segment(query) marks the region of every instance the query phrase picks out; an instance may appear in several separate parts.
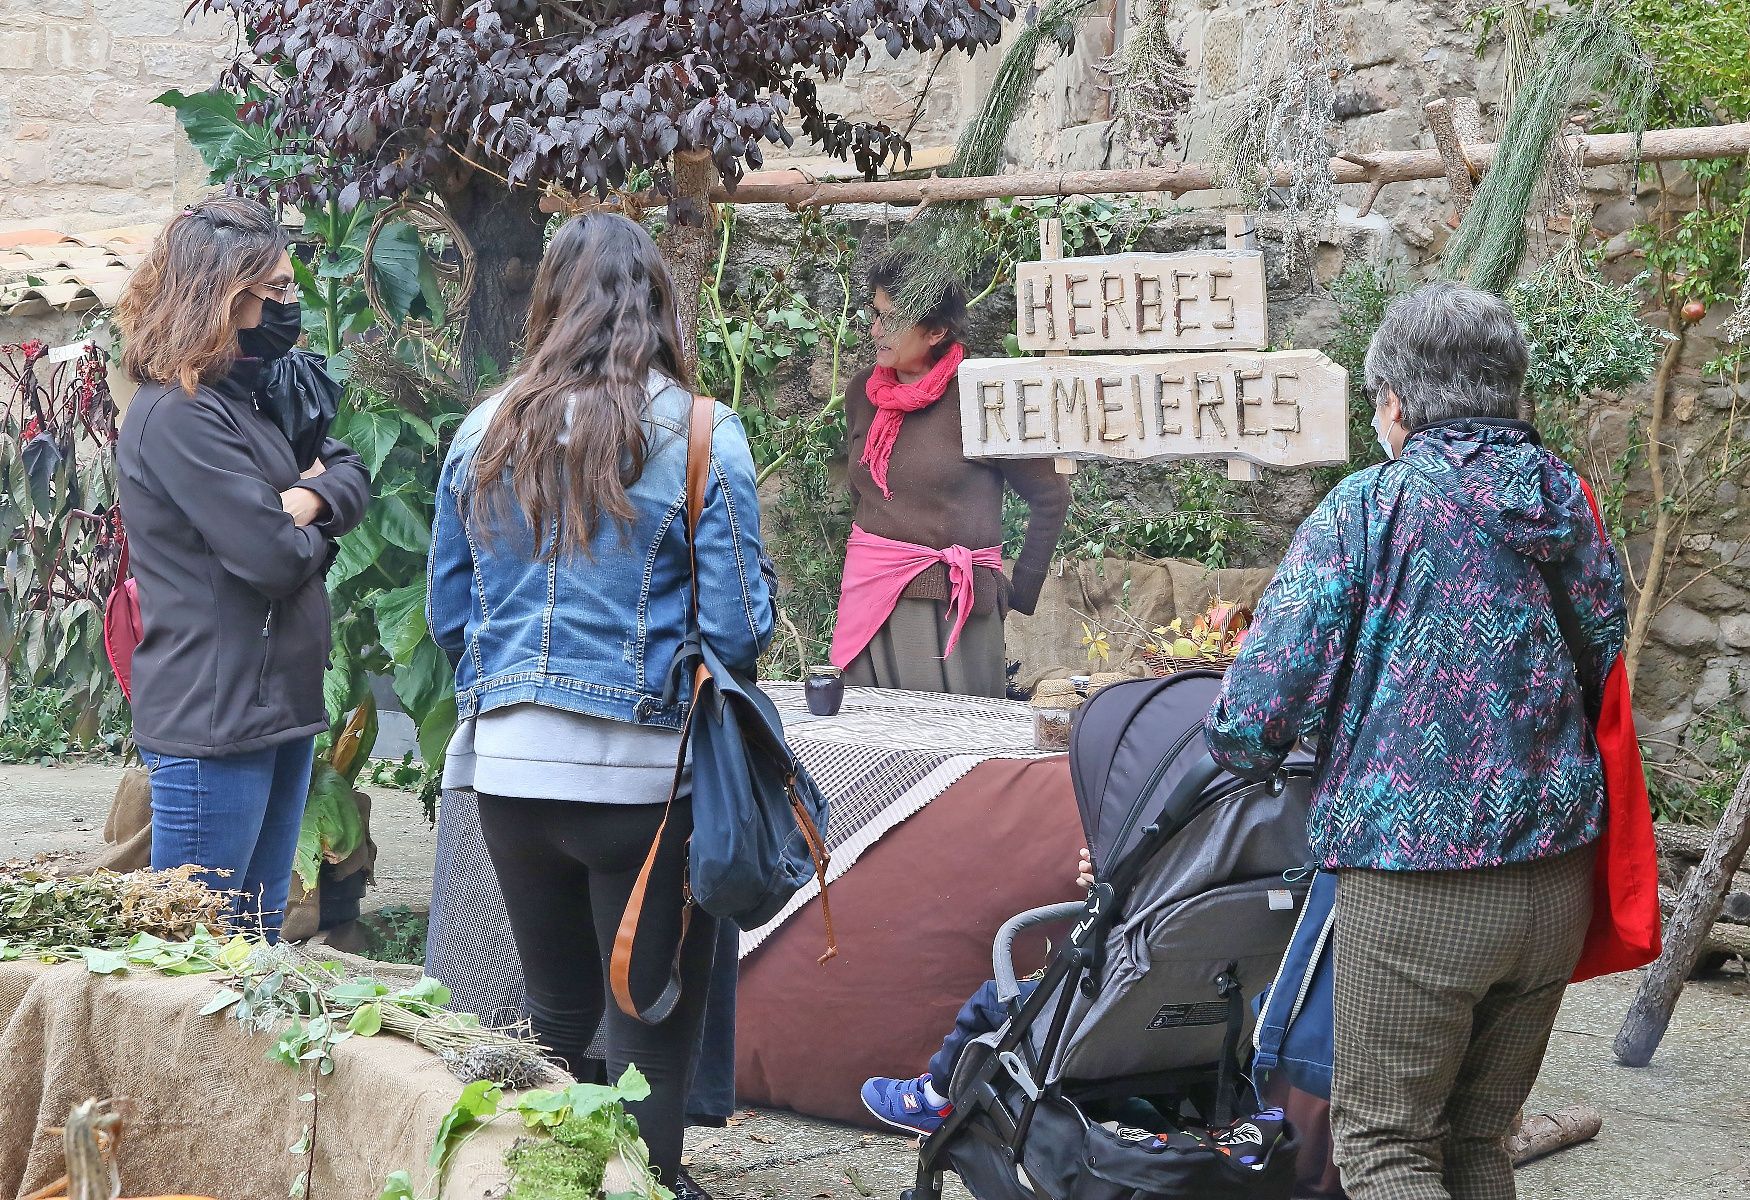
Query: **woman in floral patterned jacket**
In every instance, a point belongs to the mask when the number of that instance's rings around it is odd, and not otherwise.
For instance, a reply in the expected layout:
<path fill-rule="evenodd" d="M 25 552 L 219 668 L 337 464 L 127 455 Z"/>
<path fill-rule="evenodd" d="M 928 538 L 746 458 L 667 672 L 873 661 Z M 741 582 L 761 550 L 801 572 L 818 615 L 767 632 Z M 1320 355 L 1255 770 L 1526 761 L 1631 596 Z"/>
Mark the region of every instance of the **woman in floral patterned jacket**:
<path fill-rule="evenodd" d="M 1532 427 L 1512 419 L 1527 366 L 1527 346 L 1509 309 L 1497 296 L 1442 282 L 1394 302 L 1369 348 L 1365 370 L 1376 430 L 1390 461 L 1345 478 L 1300 527 L 1207 725 L 1214 758 L 1239 776 L 1267 777 L 1301 737 L 1320 743 L 1310 839 L 1321 865 L 1337 870 L 1334 1138 L 1345 1190 L 1356 1200 L 1512 1197 L 1514 1181 L 1503 1138 L 1534 1080 L 1590 918 L 1593 852 L 1605 815 L 1604 783 L 1587 704 L 1622 648 L 1625 621 L 1620 571 L 1572 468 L 1542 448 Z M 1556 588 L 1574 613 L 1572 650 L 1557 621 Z"/>

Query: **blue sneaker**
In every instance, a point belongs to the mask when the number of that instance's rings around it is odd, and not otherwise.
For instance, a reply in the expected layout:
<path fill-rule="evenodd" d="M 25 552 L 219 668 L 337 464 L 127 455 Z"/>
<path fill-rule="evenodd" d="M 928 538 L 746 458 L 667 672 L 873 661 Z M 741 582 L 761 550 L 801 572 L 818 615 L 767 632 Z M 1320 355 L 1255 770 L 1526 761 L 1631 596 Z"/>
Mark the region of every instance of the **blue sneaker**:
<path fill-rule="evenodd" d="M 931 1077 L 927 1074 L 914 1079 L 901 1080 L 877 1076 L 866 1081 L 861 1088 L 861 1098 L 868 1111 L 879 1120 L 898 1129 L 924 1136 L 933 1134 L 953 1110 L 952 1105 L 932 1106 L 925 1094 L 923 1086 Z"/>

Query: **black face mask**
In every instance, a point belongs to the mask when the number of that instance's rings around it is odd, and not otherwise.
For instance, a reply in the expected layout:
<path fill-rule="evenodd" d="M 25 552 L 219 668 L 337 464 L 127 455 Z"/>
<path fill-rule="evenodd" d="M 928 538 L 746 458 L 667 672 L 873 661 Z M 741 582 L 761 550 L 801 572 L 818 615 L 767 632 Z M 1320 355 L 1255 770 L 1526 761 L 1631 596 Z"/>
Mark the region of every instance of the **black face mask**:
<path fill-rule="evenodd" d="M 282 358 L 296 344 L 301 332 L 301 309 L 298 303 L 288 304 L 266 298 L 262 302 L 262 322 L 254 328 L 240 329 L 237 336 L 240 349 L 246 356 L 269 362 Z"/>

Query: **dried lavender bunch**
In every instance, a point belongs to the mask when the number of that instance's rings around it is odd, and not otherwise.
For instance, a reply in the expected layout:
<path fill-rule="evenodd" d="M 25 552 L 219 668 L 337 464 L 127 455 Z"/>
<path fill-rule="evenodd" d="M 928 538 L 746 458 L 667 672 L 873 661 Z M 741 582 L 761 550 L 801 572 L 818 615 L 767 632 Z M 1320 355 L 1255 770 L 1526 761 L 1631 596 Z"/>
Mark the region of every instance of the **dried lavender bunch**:
<path fill-rule="evenodd" d="M 1167 0 L 1154 0 L 1119 51 L 1101 63 L 1099 69 L 1110 77 L 1113 96 L 1113 116 L 1124 124 L 1134 140 L 1144 145 L 1144 156 L 1157 162 L 1166 149 L 1180 145 L 1179 122 L 1195 91 L 1184 52 L 1169 29 Z"/>

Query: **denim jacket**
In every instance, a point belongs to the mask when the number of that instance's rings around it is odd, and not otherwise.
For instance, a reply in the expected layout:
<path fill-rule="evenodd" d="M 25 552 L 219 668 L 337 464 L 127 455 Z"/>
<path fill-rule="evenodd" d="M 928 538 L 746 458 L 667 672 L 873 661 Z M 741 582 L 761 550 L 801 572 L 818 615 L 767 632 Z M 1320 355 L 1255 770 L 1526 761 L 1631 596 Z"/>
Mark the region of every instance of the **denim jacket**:
<path fill-rule="evenodd" d="M 629 525 L 606 520 L 592 538 L 589 557 L 562 552 L 549 562 L 537 557 L 528 524 L 513 502 L 505 506 L 502 529 L 493 537 L 469 516 L 473 496 L 471 464 L 482 434 L 504 400 L 501 392 L 465 418 L 448 453 L 439 483 L 429 564 L 427 616 L 432 637 L 453 663 L 460 717 L 527 701 L 590 716 L 679 728 L 686 700 L 665 701 L 670 667 L 688 626 L 690 562 L 686 536 L 685 485 L 690 394 L 653 372 L 645 428 L 649 441 L 643 472 L 627 491 L 637 514 Z M 699 623 L 702 634 L 728 665 L 751 669 L 769 642 L 774 624 L 774 588 L 762 546 L 754 466 L 743 427 L 729 408 L 717 406 L 709 476 L 698 535 Z"/>
<path fill-rule="evenodd" d="M 1620 569 L 1571 468 L 1540 447 L 1529 425 L 1465 420 L 1432 426 L 1411 436 L 1399 459 L 1346 477 L 1302 525 L 1256 612 L 1256 619 L 1206 726 L 1215 760 L 1242 777 L 1266 777 L 1300 737 L 1320 737 L 1321 751 L 1308 836 L 1320 861 L 1329 867 L 1417 870 L 1473 869 L 1550 857 L 1589 844 L 1602 832 L 1605 785 L 1581 690 L 1595 694 L 1624 645 L 1625 613 Z M 1573 601 L 1580 644 L 1576 663 L 1554 617 L 1546 571 Z"/>

